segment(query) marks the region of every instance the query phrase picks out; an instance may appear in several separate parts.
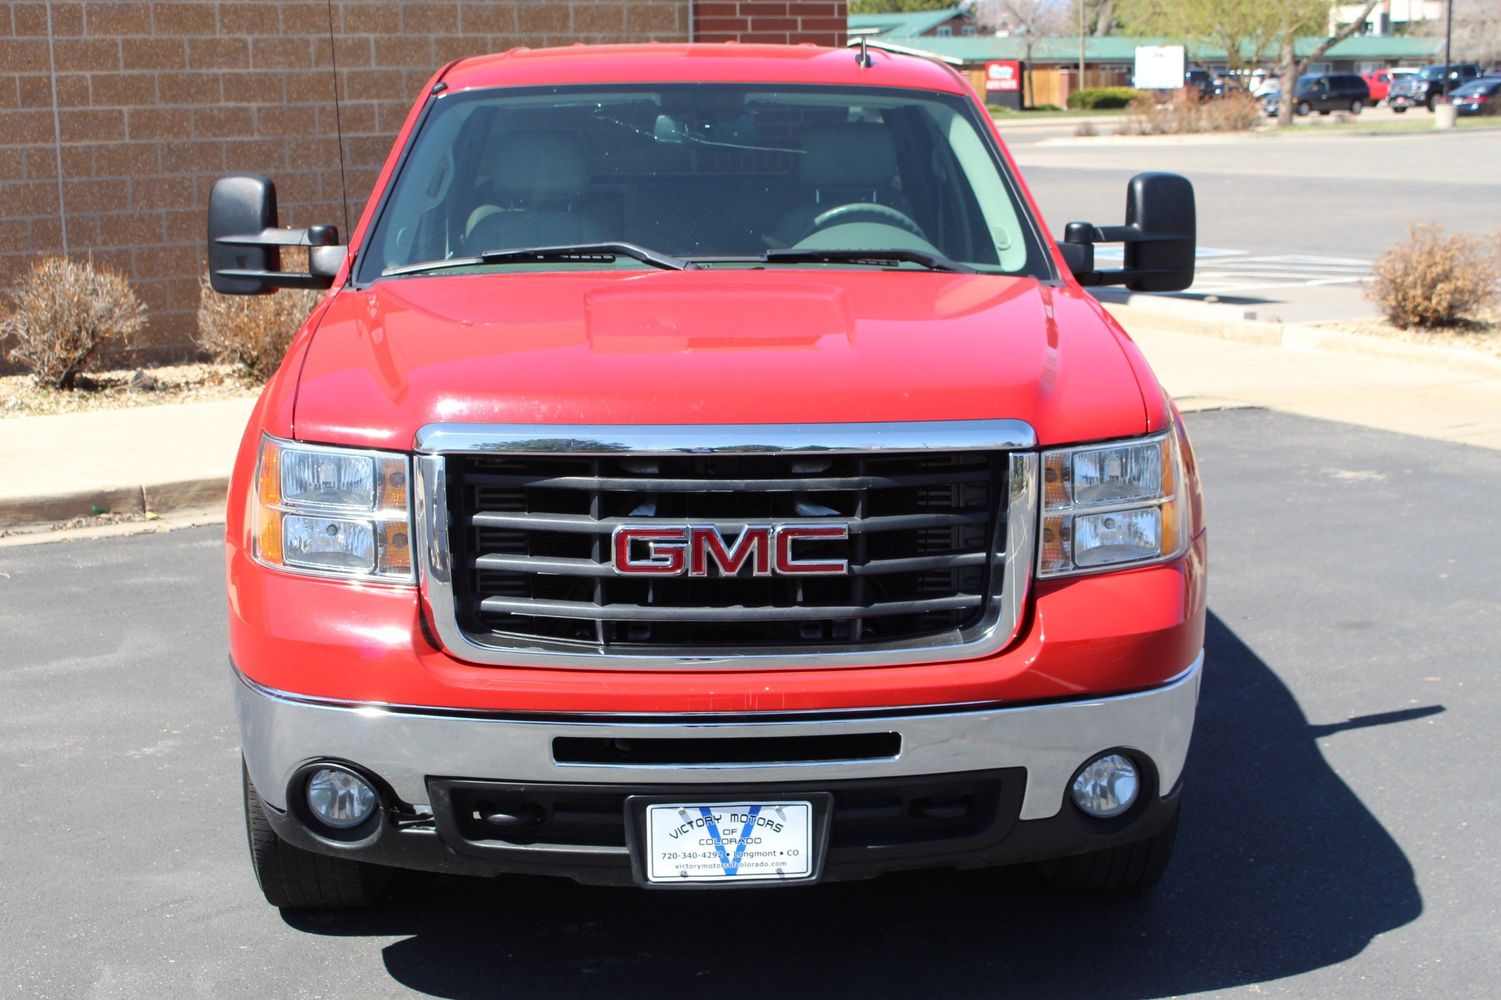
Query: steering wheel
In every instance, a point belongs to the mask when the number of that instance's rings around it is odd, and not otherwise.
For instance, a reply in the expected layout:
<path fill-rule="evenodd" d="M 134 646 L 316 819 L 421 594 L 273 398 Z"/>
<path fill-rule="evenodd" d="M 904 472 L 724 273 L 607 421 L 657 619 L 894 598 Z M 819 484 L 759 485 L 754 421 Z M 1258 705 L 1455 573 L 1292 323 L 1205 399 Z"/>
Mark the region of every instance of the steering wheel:
<path fill-rule="evenodd" d="M 926 240 L 926 234 L 916 222 L 899 210 L 880 203 L 855 202 L 833 207 L 821 213 L 814 218 L 804 238 L 818 231 L 835 225 L 865 221 L 895 226 Z"/>

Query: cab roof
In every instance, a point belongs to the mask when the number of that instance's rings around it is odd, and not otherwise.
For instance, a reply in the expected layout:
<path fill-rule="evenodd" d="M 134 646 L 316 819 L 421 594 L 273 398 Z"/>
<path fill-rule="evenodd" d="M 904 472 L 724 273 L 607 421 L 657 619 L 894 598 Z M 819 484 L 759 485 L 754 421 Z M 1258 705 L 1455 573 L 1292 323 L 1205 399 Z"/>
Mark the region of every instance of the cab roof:
<path fill-rule="evenodd" d="M 948 67 L 927 59 L 869 49 L 871 67 L 860 66 L 856 49 L 811 46 L 726 43 L 583 45 L 538 49 L 516 48 L 503 53 L 465 58 L 452 65 L 441 78 L 452 89 L 618 83 L 745 83 L 879 86 L 965 93 L 965 83 Z"/>

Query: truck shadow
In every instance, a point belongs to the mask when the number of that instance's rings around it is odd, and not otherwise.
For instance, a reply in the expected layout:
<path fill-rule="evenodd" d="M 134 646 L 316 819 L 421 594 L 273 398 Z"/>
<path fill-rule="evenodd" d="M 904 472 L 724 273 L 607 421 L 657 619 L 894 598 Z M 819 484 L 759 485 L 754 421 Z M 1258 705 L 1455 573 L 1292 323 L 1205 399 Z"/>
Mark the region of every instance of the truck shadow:
<path fill-rule="evenodd" d="M 409 880 L 390 904 L 370 913 L 331 916 L 285 915 L 292 927 L 321 936 L 405 936 L 383 950 L 387 972 L 406 987 L 443 998 L 554 996 L 588 992 L 610 997 L 652 997 L 689 990 L 725 998 L 745 996 L 1030 996 L 1149 997 L 1228 989 L 1326 967 L 1360 953 L 1376 935 L 1413 921 L 1423 910 L 1412 867 L 1380 822 L 1325 762 L 1316 741 L 1350 728 L 1398 722 L 1444 710 L 1439 706 L 1311 726 L 1278 676 L 1213 615 L 1207 633 L 1206 673 L 1176 857 L 1161 886 L 1143 899 L 1099 899 L 1060 896 L 1028 871 L 902 873 L 877 880 L 783 891 L 688 894 L 585 888 L 557 879 Z"/>

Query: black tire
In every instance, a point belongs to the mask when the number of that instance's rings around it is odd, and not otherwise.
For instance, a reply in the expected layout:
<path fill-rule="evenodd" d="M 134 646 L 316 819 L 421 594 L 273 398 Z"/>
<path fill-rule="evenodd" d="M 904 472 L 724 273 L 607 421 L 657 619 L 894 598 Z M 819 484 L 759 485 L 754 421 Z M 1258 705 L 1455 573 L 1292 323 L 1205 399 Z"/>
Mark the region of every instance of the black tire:
<path fill-rule="evenodd" d="M 1363 109 L 1364 105 L 1362 101 L 1358 99 L 1354 99 L 1351 103 L 1349 110 L 1352 115 L 1359 115 Z"/>
<path fill-rule="evenodd" d="M 1299 116 L 1306 116 L 1310 114 L 1312 110 L 1311 104 L 1305 101 L 1303 102 L 1299 102 L 1295 107 L 1295 113 Z"/>
<path fill-rule="evenodd" d="M 1403 114 L 1407 111 L 1407 107 L 1404 105 L 1392 105 L 1391 110 L 1396 114 Z"/>
<path fill-rule="evenodd" d="M 1148 839 L 1084 854 L 1040 862 L 1037 867 L 1042 876 L 1056 889 L 1073 893 L 1133 894 L 1143 892 L 1155 886 L 1164 873 L 1172 856 L 1178 825 L 1176 813 L 1168 826 Z"/>
<path fill-rule="evenodd" d="M 1431 113 L 1435 112 L 1437 101 L 1436 96 L 1430 95 L 1426 100 L 1426 104 L 1427 110 Z"/>
<path fill-rule="evenodd" d="M 379 901 L 389 884 L 392 873 L 390 869 L 342 858 L 338 858 L 307 851 L 287 843 L 278 837 L 267 818 L 259 796 L 242 761 L 242 780 L 247 834 L 252 864 L 260 887 L 268 903 L 279 908 L 298 909 L 349 909 L 363 907 Z"/>

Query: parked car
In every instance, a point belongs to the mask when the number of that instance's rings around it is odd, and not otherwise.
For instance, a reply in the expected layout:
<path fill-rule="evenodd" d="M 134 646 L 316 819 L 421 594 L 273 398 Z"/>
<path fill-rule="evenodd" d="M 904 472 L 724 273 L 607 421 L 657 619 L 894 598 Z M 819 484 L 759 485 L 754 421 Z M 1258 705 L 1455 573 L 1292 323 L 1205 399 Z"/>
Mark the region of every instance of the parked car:
<path fill-rule="evenodd" d="M 1185 88 L 1197 90 L 1201 98 L 1208 99 L 1218 96 L 1215 91 L 1215 81 L 1212 75 L 1205 69 L 1198 67 L 1191 67 L 1185 70 Z"/>
<path fill-rule="evenodd" d="M 1213 80 L 1211 96 L 1215 98 L 1223 98 L 1238 94 L 1246 93 L 1245 83 L 1240 79 L 1233 76 L 1216 76 Z"/>
<path fill-rule="evenodd" d="M 1370 94 L 1371 103 L 1380 103 L 1386 100 L 1392 83 L 1404 76 L 1410 75 L 1417 71 L 1410 69 L 1393 68 L 1368 71 L 1360 75 L 1366 81 Z"/>
<path fill-rule="evenodd" d="M 1252 96 L 1263 101 L 1269 97 L 1274 99 L 1280 96 L 1281 87 L 1280 80 L 1276 75 L 1269 75 L 1261 78 L 1253 84 L 1251 91 Z"/>
<path fill-rule="evenodd" d="M 1451 101 L 1455 107 L 1458 115 L 1464 116 L 1501 114 L 1501 77 L 1484 77 L 1467 83 L 1451 93 Z"/>
<path fill-rule="evenodd" d="M 1138 348 L 1084 286 L 1180 291 L 1194 280 L 1194 189 L 1179 175 L 1143 172 L 1128 182 L 1125 226 L 1072 222 L 1051 240 L 985 108 L 961 76 L 929 59 L 813 47 L 655 44 L 519 50 L 452 62 L 422 86 L 347 246 L 333 226 L 279 229 L 274 181 L 232 173 L 213 185 L 207 214 L 210 283 L 224 294 L 327 288 L 254 408 L 237 456 L 227 510 L 228 642 L 243 758 L 242 793 L 253 867 L 268 902 L 297 909 L 361 905 L 377 898 L 392 867 L 482 875 L 527 873 L 654 889 L 803 884 L 907 868 L 1032 863 L 1067 890 L 1138 891 L 1158 880 L 1172 851 L 1203 662 L 1207 545 L 1197 467 L 1180 415 Z M 1096 267 L 1095 243 L 1124 242 L 1124 268 Z M 280 247 L 304 247 L 306 271 L 282 271 Z"/>
<path fill-rule="evenodd" d="M 1478 64 L 1466 64 L 1454 64 L 1447 68 L 1443 65 L 1435 65 L 1421 68 L 1417 73 L 1391 82 L 1387 100 L 1388 105 L 1395 113 L 1403 113 L 1411 107 L 1426 106 L 1431 112 L 1445 92 L 1446 77 L 1448 92 L 1452 92 L 1465 83 L 1483 75 Z"/>
<path fill-rule="evenodd" d="M 1296 115 L 1305 116 L 1315 111 L 1325 115 L 1337 110 L 1358 114 L 1370 103 L 1370 92 L 1364 80 L 1358 75 L 1346 73 L 1306 74 L 1298 79 L 1294 108 Z M 1280 89 L 1276 95 L 1262 98 L 1262 106 L 1268 115 L 1278 115 L 1281 96 Z"/>

